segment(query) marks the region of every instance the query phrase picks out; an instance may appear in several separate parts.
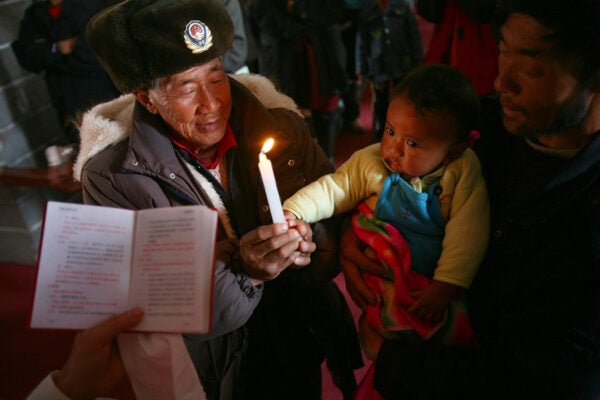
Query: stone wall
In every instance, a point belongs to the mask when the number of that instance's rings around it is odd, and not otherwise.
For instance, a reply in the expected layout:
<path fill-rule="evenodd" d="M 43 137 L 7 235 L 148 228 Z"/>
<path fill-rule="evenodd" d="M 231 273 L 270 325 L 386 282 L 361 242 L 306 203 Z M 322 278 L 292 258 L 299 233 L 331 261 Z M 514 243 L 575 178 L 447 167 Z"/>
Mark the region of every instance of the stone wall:
<path fill-rule="evenodd" d="M 62 130 L 54 109 L 50 103 L 43 76 L 23 70 L 19 65 L 10 46 L 11 42 L 17 37 L 20 20 L 26 8 L 32 2 L 23 0 L 0 0 L 0 166 L 17 167 L 46 167 L 44 149 L 53 144 L 67 144 L 68 141 Z M 12 262 L 30 265 L 36 265 L 41 225 L 45 203 L 49 200 L 80 202 L 80 196 L 53 190 L 24 187 L 10 187 L 0 184 L 0 263 Z"/>

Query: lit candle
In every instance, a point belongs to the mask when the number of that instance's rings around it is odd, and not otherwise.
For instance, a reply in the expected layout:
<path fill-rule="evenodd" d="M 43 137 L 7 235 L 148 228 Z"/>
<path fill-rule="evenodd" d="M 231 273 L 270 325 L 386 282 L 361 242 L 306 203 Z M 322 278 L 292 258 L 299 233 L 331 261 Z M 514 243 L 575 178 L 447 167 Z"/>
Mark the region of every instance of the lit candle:
<path fill-rule="evenodd" d="M 280 198 L 279 196 L 275 178 L 270 160 L 266 157 L 266 153 L 272 148 L 274 141 L 271 137 L 265 141 L 265 142 L 259 154 L 259 162 L 258 166 L 264 186 L 268 203 L 271 213 L 273 223 L 285 222 L 285 218 L 283 212 Z"/>

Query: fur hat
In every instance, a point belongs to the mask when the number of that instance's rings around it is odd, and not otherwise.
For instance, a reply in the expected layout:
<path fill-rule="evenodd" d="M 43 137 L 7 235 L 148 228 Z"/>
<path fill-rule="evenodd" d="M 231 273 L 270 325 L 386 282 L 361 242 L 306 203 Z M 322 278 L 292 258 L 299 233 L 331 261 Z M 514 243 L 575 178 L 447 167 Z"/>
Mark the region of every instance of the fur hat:
<path fill-rule="evenodd" d="M 192 67 L 203 64 L 220 56 L 231 47 L 233 39 L 233 24 L 227 11 L 220 0 L 126 0 L 104 10 L 92 18 L 87 27 L 86 37 L 91 47 L 119 90 L 125 94 L 147 86 L 155 79 L 168 76 L 182 72 Z"/>

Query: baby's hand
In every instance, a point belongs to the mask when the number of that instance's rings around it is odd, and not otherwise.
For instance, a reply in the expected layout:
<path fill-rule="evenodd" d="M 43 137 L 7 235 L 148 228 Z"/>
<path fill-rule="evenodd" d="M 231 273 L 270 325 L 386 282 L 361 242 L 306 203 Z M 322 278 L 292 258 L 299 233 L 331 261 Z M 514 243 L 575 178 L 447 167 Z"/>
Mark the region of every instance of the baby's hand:
<path fill-rule="evenodd" d="M 295 214 L 287 210 L 284 210 L 284 216 L 290 229 L 294 229 L 301 235 L 302 239 L 299 243 L 297 249 L 299 256 L 292 267 L 300 268 L 309 264 L 311 260 L 310 257 L 312 253 L 316 250 L 316 245 L 312 240 L 312 230 L 309 224 L 302 220 L 297 218 Z"/>
<path fill-rule="evenodd" d="M 297 218 L 295 214 L 290 211 L 286 210 L 284 210 L 283 213 L 284 213 L 284 217 L 286 221 L 291 220 L 296 220 Z"/>
<path fill-rule="evenodd" d="M 309 225 L 302 220 L 297 218 L 295 214 L 288 210 L 284 210 L 284 217 L 289 227 L 298 231 L 302 237 L 303 241 L 312 241 L 312 230 Z"/>
<path fill-rule="evenodd" d="M 440 322 L 444 317 L 450 301 L 460 298 L 465 290 L 461 287 L 443 282 L 432 280 L 424 289 L 419 292 L 410 294 L 417 300 L 409 307 L 407 311 L 431 322 Z"/>

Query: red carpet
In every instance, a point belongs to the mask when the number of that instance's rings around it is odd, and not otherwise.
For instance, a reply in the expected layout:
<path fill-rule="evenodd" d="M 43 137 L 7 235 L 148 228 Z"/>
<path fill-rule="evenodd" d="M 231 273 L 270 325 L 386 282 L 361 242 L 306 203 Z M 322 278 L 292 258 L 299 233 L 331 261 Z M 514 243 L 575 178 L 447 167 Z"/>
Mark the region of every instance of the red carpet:
<path fill-rule="evenodd" d="M 3 359 L 0 365 L 0 399 L 23 399 L 39 381 L 45 377 L 48 372 L 60 368 L 68 356 L 74 334 L 65 332 L 53 332 L 27 329 L 27 320 L 31 307 L 35 277 L 35 267 L 13 264 L 0 264 L 0 353 Z"/>

